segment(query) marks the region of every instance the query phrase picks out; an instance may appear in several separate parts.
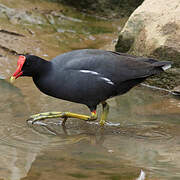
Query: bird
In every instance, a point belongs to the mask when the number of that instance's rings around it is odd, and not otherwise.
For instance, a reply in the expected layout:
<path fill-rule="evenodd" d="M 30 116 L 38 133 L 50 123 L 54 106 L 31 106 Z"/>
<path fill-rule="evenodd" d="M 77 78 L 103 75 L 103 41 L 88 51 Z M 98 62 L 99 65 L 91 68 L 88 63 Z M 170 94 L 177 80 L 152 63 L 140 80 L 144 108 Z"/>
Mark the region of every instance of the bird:
<path fill-rule="evenodd" d="M 144 81 L 149 77 L 160 73 L 171 67 L 172 61 L 159 61 L 153 58 L 141 57 L 119 52 L 94 49 L 81 49 L 79 50 L 75 50 L 61 54 L 49 61 L 34 55 L 20 55 L 17 64 L 17 68 L 13 75 L 9 78 L 11 82 L 20 77 L 27 76 L 32 77 L 33 81 L 39 90 L 47 95 L 52 96 L 56 98 L 86 105 L 89 109 L 91 113 L 90 115 L 86 115 L 69 112 L 47 112 L 36 114 L 29 117 L 33 122 L 49 118 L 59 118 L 57 117 L 63 118 L 62 125 L 65 125 L 67 118 L 76 118 L 87 121 L 92 121 L 97 120 L 98 116 L 96 111 L 97 105 L 102 104 L 102 111 L 99 123 L 101 127 L 105 124 L 109 110 L 109 106 L 106 100 L 108 99 L 125 93 L 135 86 Z"/>

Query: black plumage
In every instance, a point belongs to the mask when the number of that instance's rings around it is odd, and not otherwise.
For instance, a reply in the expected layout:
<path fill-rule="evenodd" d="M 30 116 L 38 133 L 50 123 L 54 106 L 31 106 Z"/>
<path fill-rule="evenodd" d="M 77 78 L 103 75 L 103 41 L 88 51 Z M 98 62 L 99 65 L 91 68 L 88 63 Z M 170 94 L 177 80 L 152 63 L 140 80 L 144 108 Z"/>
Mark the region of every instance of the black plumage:
<path fill-rule="evenodd" d="M 163 68 L 170 66 L 171 62 L 167 61 L 158 61 L 150 58 L 138 57 L 122 53 L 107 51 L 103 50 L 83 49 L 85 50 L 77 50 L 62 54 L 56 57 L 50 61 L 47 61 L 39 57 L 31 55 L 25 55 L 25 60 L 21 69 L 22 75 L 20 76 L 31 76 L 34 82 L 39 89 L 41 91 L 46 94 L 57 98 L 66 100 L 87 105 L 91 111 L 95 110 L 97 105 L 102 102 L 105 102 L 108 98 L 126 93 L 128 91 L 133 87 L 143 81 L 147 78 L 154 75 L 164 71 Z"/>

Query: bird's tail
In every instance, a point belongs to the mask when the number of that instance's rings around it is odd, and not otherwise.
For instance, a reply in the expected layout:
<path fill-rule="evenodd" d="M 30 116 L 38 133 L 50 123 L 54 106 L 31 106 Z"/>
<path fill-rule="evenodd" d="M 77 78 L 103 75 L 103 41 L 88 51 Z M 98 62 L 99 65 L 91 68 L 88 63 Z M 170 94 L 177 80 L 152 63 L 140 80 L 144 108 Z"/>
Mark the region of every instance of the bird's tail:
<path fill-rule="evenodd" d="M 164 71 L 170 68 L 171 68 L 171 67 L 173 63 L 174 62 L 168 61 L 160 61 L 150 58 L 146 58 L 141 60 L 145 61 L 144 62 L 152 64 L 153 66 L 159 68 Z"/>
<path fill-rule="evenodd" d="M 169 61 L 158 61 L 157 63 L 157 61 L 151 64 L 155 65 L 153 66 L 160 68 L 164 71 L 170 68 L 171 68 L 171 67 L 173 63 Z"/>
<path fill-rule="evenodd" d="M 152 58 L 145 58 L 144 57 L 140 58 L 141 61 L 152 64 L 153 66 L 159 68 L 164 71 L 170 68 L 171 68 L 171 67 L 173 63 L 174 62 L 168 61 L 159 61 Z"/>

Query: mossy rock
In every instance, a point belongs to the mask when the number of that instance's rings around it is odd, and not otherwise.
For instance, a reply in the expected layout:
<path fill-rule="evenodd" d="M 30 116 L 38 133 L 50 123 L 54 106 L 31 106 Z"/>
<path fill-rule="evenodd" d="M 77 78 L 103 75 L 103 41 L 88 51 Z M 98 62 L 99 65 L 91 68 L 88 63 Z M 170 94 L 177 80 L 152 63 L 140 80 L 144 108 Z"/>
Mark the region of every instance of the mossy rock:
<path fill-rule="evenodd" d="M 80 0 L 76 1 L 72 0 L 48 0 L 51 1 L 58 2 L 75 7 L 76 8 L 81 11 L 92 12 L 94 12 L 100 15 L 105 16 L 128 16 L 144 1 L 142 0 L 96 0 L 98 1 L 90 0 Z"/>
<path fill-rule="evenodd" d="M 174 74 L 174 73 L 167 71 L 169 72 L 162 73 L 159 75 L 157 75 L 147 79 L 146 82 L 146 83 L 150 85 L 159 87 L 164 88 L 170 90 L 171 90 L 179 84 L 180 82 L 178 79 L 177 75 Z"/>
<path fill-rule="evenodd" d="M 115 44 L 115 49 L 117 52 L 121 52 L 125 53 L 129 51 L 134 41 L 134 39 L 130 38 L 124 38 L 121 34 L 118 39 L 116 46 Z"/>
<path fill-rule="evenodd" d="M 164 60 L 173 60 L 174 64 L 175 67 L 178 68 L 180 67 L 180 52 L 179 52 L 174 49 L 170 47 L 165 46 L 161 46 L 163 47 L 160 47 L 154 50 L 153 54 L 151 55 L 159 59 Z"/>

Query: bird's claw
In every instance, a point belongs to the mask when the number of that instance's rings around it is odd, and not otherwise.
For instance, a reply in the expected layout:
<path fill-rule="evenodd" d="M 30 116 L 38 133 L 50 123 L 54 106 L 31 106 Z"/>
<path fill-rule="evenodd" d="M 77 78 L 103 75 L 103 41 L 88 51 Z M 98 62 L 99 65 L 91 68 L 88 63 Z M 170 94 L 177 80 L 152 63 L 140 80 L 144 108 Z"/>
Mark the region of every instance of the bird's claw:
<path fill-rule="evenodd" d="M 33 125 L 33 123 L 34 125 L 37 120 L 34 120 L 34 119 L 30 117 L 30 118 L 26 120 L 26 122 Z"/>
<path fill-rule="evenodd" d="M 63 118 L 63 120 L 62 125 L 65 126 L 65 123 L 68 118 L 65 112 L 44 112 L 46 113 L 41 113 L 33 115 L 32 114 L 28 120 L 27 118 L 27 122 L 31 122 L 29 123 L 34 124 L 38 121 L 43 120 L 50 118 L 59 118 L 57 117 Z"/>
<path fill-rule="evenodd" d="M 30 117 L 30 118 L 26 120 L 27 122 L 32 124 L 32 125 L 36 123 L 37 121 L 42 120 L 44 119 Z"/>
<path fill-rule="evenodd" d="M 100 120 L 99 124 L 101 125 L 99 126 L 104 126 L 105 122 L 106 121 Z"/>

